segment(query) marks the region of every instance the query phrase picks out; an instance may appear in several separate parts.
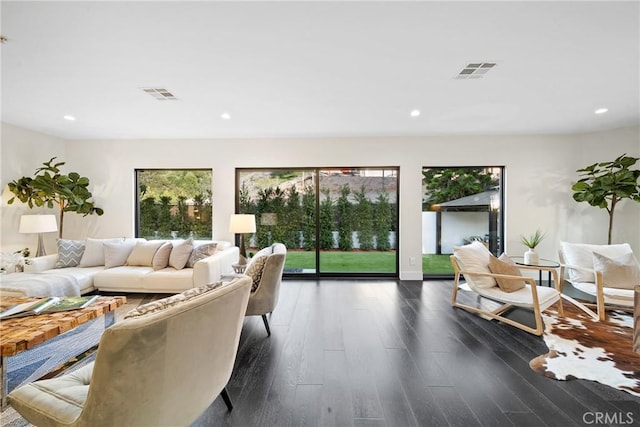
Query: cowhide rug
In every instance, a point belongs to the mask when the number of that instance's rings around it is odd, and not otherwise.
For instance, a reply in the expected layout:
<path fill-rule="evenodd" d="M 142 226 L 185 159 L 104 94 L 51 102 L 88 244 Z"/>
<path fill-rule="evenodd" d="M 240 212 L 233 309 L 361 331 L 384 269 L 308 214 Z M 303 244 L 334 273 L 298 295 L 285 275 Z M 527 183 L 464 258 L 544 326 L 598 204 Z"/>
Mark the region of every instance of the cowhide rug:
<path fill-rule="evenodd" d="M 633 352 L 633 315 L 622 312 L 608 312 L 608 321 L 600 322 L 593 319 L 569 302 L 564 302 L 565 317 L 560 317 L 552 311 L 543 314 L 545 328 L 543 339 L 549 349 L 548 353 L 537 357 L 530 362 L 531 369 L 547 377 L 558 380 L 583 379 L 595 381 L 640 396 L 640 354 Z"/>

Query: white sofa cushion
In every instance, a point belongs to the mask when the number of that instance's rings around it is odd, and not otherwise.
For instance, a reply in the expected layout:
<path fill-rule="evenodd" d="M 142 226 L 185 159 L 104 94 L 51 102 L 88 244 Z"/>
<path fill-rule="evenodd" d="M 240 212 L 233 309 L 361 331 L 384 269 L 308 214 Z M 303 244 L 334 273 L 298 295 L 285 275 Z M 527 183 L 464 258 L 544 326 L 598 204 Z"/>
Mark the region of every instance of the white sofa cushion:
<path fill-rule="evenodd" d="M 168 267 L 163 269 L 150 272 L 142 278 L 142 285 L 143 289 L 160 293 L 165 292 L 178 292 L 194 287 L 193 274 L 193 269 L 189 268 L 185 268 L 178 270 L 171 267 Z"/>
<path fill-rule="evenodd" d="M 95 274 L 94 279 L 94 287 L 101 289 L 121 289 L 125 291 L 128 291 L 132 289 L 143 289 L 143 277 L 153 271 L 152 267 L 132 266 L 123 266 L 101 271 Z"/>
<path fill-rule="evenodd" d="M 195 245 L 193 249 L 187 262 L 186 267 L 193 268 L 196 262 L 214 254 L 217 247 L 217 243 L 206 243 L 197 245 Z"/>
<path fill-rule="evenodd" d="M 609 304 L 631 307 L 634 305 L 634 291 L 630 289 L 623 289 L 607 287 L 603 287 L 603 295 L 606 303 Z M 597 296 L 597 288 L 595 283 L 587 282 L 574 282 L 571 286 L 581 291 L 590 295 Z"/>
<path fill-rule="evenodd" d="M 126 261 L 126 265 L 131 266 L 152 266 L 153 258 L 158 249 L 163 245 L 163 242 L 156 242 L 138 241 L 135 245 L 129 256 Z"/>
<path fill-rule="evenodd" d="M 489 264 L 491 253 L 482 242 L 475 241 L 467 245 L 461 246 L 454 246 L 454 254 L 459 263 L 462 270 L 481 273 L 490 273 Z M 491 288 L 497 286 L 497 283 L 493 277 L 483 276 L 475 276 L 466 274 L 465 279 L 471 287 L 484 288 Z"/>
<path fill-rule="evenodd" d="M 178 242 L 174 242 L 173 245 L 169 260 L 169 266 L 179 270 L 185 267 L 188 261 L 193 249 L 193 239 L 190 238 L 184 241 Z"/>
<path fill-rule="evenodd" d="M 608 287 L 633 290 L 636 285 L 640 285 L 640 267 L 633 253 L 631 252 L 612 259 L 594 251 L 593 258 L 594 269 L 602 272 L 603 282 L 604 286 Z"/>
<path fill-rule="evenodd" d="M 156 252 L 153 258 L 152 262 L 152 266 L 154 270 L 159 270 L 167 267 L 168 265 L 170 256 L 173 246 L 171 242 L 164 242 L 159 248 Z"/>
<path fill-rule="evenodd" d="M 532 291 L 529 284 L 522 288 L 514 292 L 508 293 L 503 292 L 499 287 L 484 288 L 480 288 L 477 290 L 480 295 L 506 303 L 522 307 L 531 307 L 533 303 L 532 296 Z M 553 304 L 558 300 L 558 291 L 552 287 L 537 286 L 536 288 L 540 309 L 544 310 Z"/>
<path fill-rule="evenodd" d="M 626 243 L 622 244 L 604 245 L 599 245 L 576 243 L 572 243 L 561 241 L 561 248 L 566 264 L 593 270 L 594 266 L 593 261 L 593 253 L 596 252 L 610 258 L 615 258 L 630 252 L 632 252 L 630 245 Z M 572 282 L 595 282 L 595 276 L 590 272 L 572 269 L 569 269 L 569 280 Z"/>
<path fill-rule="evenodd" d="M 87 238 L 85 245 L 85 249 L 79 264 L 80 267 L 86 267 L 101 266 L 105 265 L 104 242 L 110 242 L 115 243 L 124 241 L 125 239 L 121 238 L 105 239 L 101 239 Z"/>
<path fill-rule="evenodd" d="M 130 240 L 126 240 L 115 242 L 106 242 L 103 244 L 105 261 L 104 262 L 105 268 L 112 268 L 124 265 L 126 262 L 135 245 L 135 241 L 128 239 Z"/>
<path fill-rule="evenodd" d="M 98 266 L 96 267 L 90 267 L 86 268 L 78 267 L 70 267 L 63 270 L 64 274 L 73 276 L 77 282 L 80 289 L 80 293 L 83 294 L 91 291 L 95 289 L 94 284 L 93 278 L 96 273 L 105 269 L 103 266 Z M 60 270 L 53 269 L 40 272 L 43 274 L 54 274 L 52 275 L 60 274 Z"/>

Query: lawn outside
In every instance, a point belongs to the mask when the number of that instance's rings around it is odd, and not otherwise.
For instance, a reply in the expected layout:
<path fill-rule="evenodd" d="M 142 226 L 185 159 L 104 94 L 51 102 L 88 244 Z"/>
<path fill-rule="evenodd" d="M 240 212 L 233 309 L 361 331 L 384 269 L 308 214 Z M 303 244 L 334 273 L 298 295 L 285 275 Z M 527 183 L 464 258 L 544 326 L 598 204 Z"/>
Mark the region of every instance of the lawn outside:
<path fill-rule="evenodd" d="M 396 251 L 320 251 L 320 268 L 321 272 L 368 273 L 395 273 Z M 315 251 L 288 250 L 285 269 L 289 271 L 297 271 L 306 270 L 315 272 Z M 454 274 L 448 255 L 433 255 L 429 254 L 422 257 L 423 274 Z"/>

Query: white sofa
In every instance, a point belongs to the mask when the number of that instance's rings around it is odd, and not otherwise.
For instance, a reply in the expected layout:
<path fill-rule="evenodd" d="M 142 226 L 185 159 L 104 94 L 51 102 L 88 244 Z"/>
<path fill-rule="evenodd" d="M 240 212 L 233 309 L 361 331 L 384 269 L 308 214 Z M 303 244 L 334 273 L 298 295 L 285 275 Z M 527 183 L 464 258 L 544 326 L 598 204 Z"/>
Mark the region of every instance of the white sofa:
<path fill-rule="evenodd" d="M 69 296 L 96 291 L 158 293 L 177 293 L 191 288 L 213 283 L 220 280 L 222 275 L 234 272 L 232 265 L 239 260 L 239 248 L 226 241 L 195 241 L 195 246 L 215 242 L 217 246 L 214 253 L 194 263 L 192 268 L 188 267 L 177 269 L 170 266 L 154 270 L 153 266 L 135 265 L 105 266 L 104 259 L 102 265 L 56 268 L 58 253 L 31 259 L 31 264 L 25 266 L 25 272 L 5 275 L 0 280 L 0 296 L 37 296 L 64 295 Z M 125 239 L 129 241 L 146 241 L 143 239 Z M 105 242 L 115 239 L 101 239 Z M 96 242 L 100 239 L 90 239 Z M 174 247 L 178 241 L 173 241 Z"/>

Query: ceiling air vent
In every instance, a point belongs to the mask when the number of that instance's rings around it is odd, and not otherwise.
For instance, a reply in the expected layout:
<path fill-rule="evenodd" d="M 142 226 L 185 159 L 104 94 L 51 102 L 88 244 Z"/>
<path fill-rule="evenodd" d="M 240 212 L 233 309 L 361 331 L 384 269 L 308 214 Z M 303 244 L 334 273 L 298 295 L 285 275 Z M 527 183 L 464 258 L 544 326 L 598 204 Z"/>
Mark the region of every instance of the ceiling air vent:
<path fill-rule="evenodd" d="M 178 100 L 175 96 L 165 88 L 161 88 L 143 87 L 142 90 L 158 100 L 164 101 L 165 100 Z"/>
<path fill-rule="evenodd" d="M 489 71 L 494 68 L 498 64 L 489 62 L 473 62 L 468 64 L 453 78 L 458 79 L 477 79 L 481 78 Z"/>

